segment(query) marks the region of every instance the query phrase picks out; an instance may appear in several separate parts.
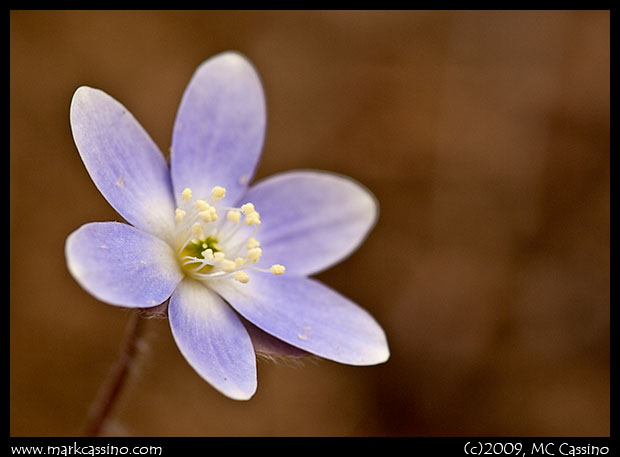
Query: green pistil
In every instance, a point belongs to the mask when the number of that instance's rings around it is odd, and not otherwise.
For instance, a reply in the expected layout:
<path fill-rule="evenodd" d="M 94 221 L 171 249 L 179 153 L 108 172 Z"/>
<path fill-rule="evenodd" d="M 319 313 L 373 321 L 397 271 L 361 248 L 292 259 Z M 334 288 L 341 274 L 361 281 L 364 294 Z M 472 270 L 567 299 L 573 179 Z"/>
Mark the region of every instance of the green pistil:
<path fill-rule="evenodd" d="M 204 259 L 202 252 L 207 249 L 211 249 L 213 253 L 219 252 L 219 249 L 217 247 L 218 240 L 216 238 L 209 236 L 209 237 L 201 239 L 190 241 L 185 247 L 181 253 L 181 258 L 188 256 L 200 259 Z"/>
<path fill-rule="evenodd" d="M 180 258 L 189 257 L 193 257 L 199 259 L 204 259 L 203 252 L 207 249 L 211 249 L 214 253 L 219 252 L 217 245 L 218 240 L 216 238 L 209 236 L 210 237 L 190 241 L 180 253 Z M 213 269 L 213 265 L 205 265 L 197 271 L 193 269 L 198 265 L 191 263 L 186 263 L 181 267 L 189 272 L 207 274 Z"/>

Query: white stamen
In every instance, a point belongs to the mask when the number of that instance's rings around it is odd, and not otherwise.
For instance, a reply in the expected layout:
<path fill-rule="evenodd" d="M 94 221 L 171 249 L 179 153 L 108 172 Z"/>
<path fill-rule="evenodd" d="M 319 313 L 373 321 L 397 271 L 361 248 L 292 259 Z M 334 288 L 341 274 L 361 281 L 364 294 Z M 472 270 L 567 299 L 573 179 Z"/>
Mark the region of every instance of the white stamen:
<path fill-rule="evenodd" d="M 201 223 L 197 222 L 192 225 L 191 232 L 192 230 L 192 236 L 196 239 L 200 239 L 204 237 L 203 229 Z"/>
<path fill-rule="evenodd" d="M 180 262 L 186 273 L 197 280 L 233 279 L 242 283 L 248 283 L 250 278 L 246 272 L 248 269 L 281 276 L 285 271 L 285 267 L 279 264 L 273 264 L 268 270 L 252 265 L 259 262 L 262 254 L 259 241 L 254 237 L 261 223 L 260 215 L 253 204 L 248 202 L 238 207 L 220 206 L 217 202 L 226 196 L 226 189 L 220 186 L 216 186 L 211 189 L 209 198 L 197 199 L 191 206 L 187 204 L 193 199 L 191 188 L 185 188 L 181 194 L 182 204 L 175 211 L 175 219 L 177 223 L 177 244 Z M 243 218 L 246 226 L 253 226 L 253 230 L 249 230 L 243 235 L 243 226 L 239 223 Z M 218 211 L 227 211 L 224 221 L 218 221 Z M 210 233 L 207 239 L 205 233 Z"/>

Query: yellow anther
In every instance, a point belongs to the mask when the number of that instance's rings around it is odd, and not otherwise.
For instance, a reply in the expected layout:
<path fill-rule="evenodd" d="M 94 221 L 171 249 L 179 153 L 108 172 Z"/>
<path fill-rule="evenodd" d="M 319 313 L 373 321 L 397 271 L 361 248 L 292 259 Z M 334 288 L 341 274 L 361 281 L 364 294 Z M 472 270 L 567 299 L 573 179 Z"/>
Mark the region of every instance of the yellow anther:
<path fill-rule="evenodd" d="M 226 272 L 231 272 L 235 271 L 237 266 L 235 262 L 231 260 L 225 259 L 221 262 L 222 269 Z"/>
<path fill-rule="evenodd" d="M 212 188 L 211 193 L 214 203 L 224 197 L 226 193 L 226 189 L 220 186 L 216 186 Z"/>
<path fill-rule="evenodd" d="M 206 222 L 213 222 L 217 220 L 217 212 L 216 212 L 215 208 L 210 206 L 209 208 L 199 212 L 198 214 L 201 219 Z"/>
<path fill-rule="evenodd" d="M 175 211 L 175 219 L 177 223 L 181 222 L 186 214 L 187 213 L 183 210 L 178 208 Z"/>
<path fill-rule="evenodd" d="M 242 271 L 237 271 L 234 276 L 233 278 L 237 281 L 245 284 L 249 282 L 249 277 L 246 272 Z"/>
<path fill-rule="evenodd" d="M 261 223 L 259 214 L 256 210 L 246 215 L 245 222 L 248 225 L 257 225 Z"/>
<path fill-rule="evenodd" d="M 204 259 L 208 260 L 212 260 L 214 258 L 214 254 L 212 249 L 209 248 L 207 249 L 201 253 Z"/>
<path fill-rule="evenodd" d="M 197 200 L 194 205 L 194 207 L 195 209 L 201 211 L 206 210 L 211 207 L 210 206 L 208 203 L 203 200 Z"/>
<path fill-rule="evenodd" d="M 253 204 L 251 203 L 247 203 L 241 206 L 241 212 L 246 216 L 255 211 L 255 208 Z"/>
<path fill-rule="evenodd" d="M 192 225 L 191 229 L 192 235 L 195 239 L 200 239 L 204 237 L 203 229 L 201 223 L 197 222 Z"/>
<path fill-rule="evenodd" d="M 284 273 L 285 272 L 285 268 L 283 265 L 277 264 L 275 264 L 271 266 L 270 271 L 275 275 L 280 275 Z"/>
<path fill-rule="evenodd" d="M 238 266 L 240 266 L 244 265 L 247 261 L 248 260 L 241 257 L 237 257 L 235 260 L 235 264 Z"/>
<path fill-rule="evenodd" d="M 252 249 L 257 247 L 260 246 L 260 242 L 253 237 L 250 237 L 247 242 L 246 245 L 246 249 Z"/>
<path fill-rule="evenodd" d="M 248 251 L 246 257 L 250 262 L 254 263 L 258 262 L 262 254 L 262 250 L 261 249 L 257 247 L 258 248 L 253 248 L 249 250 Z"/>
<path fill-rule="evenodd" d="M 185 188 L 182 193 L 181 196 L 183 201 L 186 202 L 190 201 L 192 196 L 192 192 L 190 188 Z"/>
<path fill-rule="evenodd" d="M 218 263 L 224 260 L 225 256 L 226 255 L 222 252 L 217 252 L 214 254 L 213 263 Z"/>
<path fill-rule="evenodd" d="M 230 211 L 227 213 L 227 217 L 228 221 L 232 222 L 232 223 L 236 224 L 240 221 L 241 215 L 239 211 Z"/>

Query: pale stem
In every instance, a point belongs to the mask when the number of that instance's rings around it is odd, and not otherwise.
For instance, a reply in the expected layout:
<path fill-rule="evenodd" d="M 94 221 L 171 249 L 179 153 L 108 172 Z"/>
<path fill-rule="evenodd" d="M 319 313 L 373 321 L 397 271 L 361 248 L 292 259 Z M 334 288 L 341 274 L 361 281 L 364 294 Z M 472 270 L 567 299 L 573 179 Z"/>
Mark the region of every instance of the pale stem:
<path fill-rule="evenodd" d="M 138 312 L 132 312 L 131 316 L 128 323 L 123 343 L 119 357 L 101 388 L 90 410 L 86 426 L 83 433 L 84 436 L 99 436 L 103 429 L 114 407 L 117 402 L 130 374 L 138 352 L 138 348 L 144 329 L 145 321 Z"/>

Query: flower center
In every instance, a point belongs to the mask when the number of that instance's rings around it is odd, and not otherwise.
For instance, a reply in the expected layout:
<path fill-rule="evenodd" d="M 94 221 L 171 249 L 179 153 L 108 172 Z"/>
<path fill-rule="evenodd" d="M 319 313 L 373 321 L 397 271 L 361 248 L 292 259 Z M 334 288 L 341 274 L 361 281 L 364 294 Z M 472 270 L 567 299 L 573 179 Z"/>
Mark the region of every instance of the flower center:
<path fill-rule="evenodd" d="M 212 189 L 209 199 L 193 199 L 191 189 L 187 188 L 181 194 L 183 204 L 175 211 L 177 250 L 181 267 L 190 276 L 200 280 L 230 278 L 245 284 L 250 280 L 249 270 L 271 273 L 278 275 L 284 274 L 285 267 L 278 264 L 273 265 L 268 269 L 262 269 L 255 266 L 262 254 L 259 241 L 255 238 L 258 228 L 261 223 L 259 214 L 252 203 L 247 203 L 238 208 L 221 206 L 217 203 L 225 196 L 226 191 L 223 187 L 217 186 Z M 224 212 L 226 217 L 220 217 Z"/>

